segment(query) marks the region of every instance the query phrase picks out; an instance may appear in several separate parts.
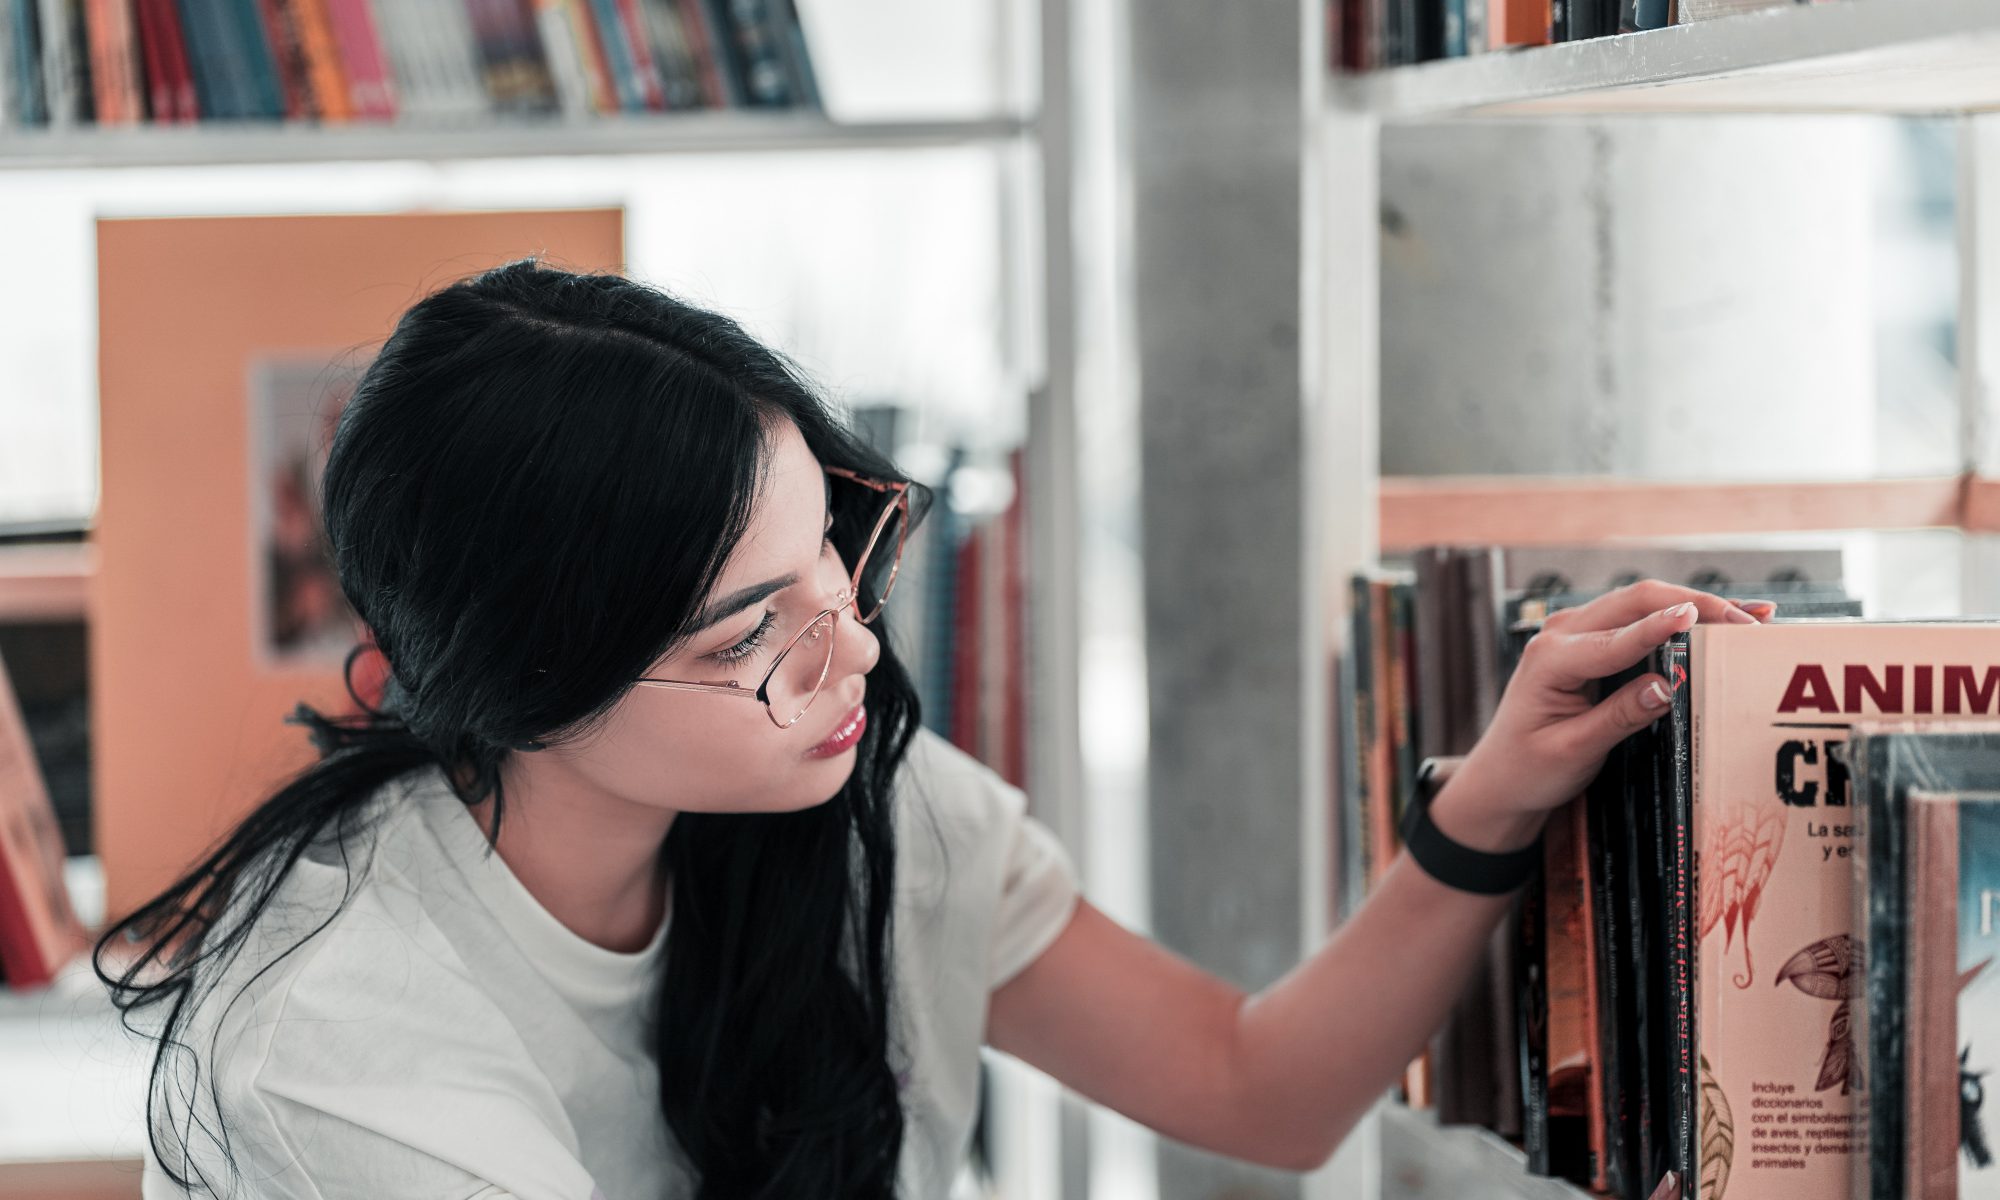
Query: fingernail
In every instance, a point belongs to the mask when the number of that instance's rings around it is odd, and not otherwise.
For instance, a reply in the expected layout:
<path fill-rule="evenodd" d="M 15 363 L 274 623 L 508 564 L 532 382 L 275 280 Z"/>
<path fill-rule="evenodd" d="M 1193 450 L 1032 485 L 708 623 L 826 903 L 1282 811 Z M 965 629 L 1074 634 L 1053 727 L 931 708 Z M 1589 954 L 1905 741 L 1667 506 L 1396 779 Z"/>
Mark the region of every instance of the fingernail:
<path fill-rule="evenodd" d="M 1660 681 L 1651 681 L 1642 694 L 1642 700 L 1649 709 L 1663 709 L 1671 703 L 1671 695 Z"/>
<path fill-rule="evenodd" d="M 1733 605 L 1725 609 L 1724 615 L 1726 620 L 1731 623 L 1758 623 L 1758 618 L 1744 608 Z"/>
<path fill-rule="evenodd" d="M 1662 610 L 1662 615 L 1670 619 L 1677 620 L 1694 611 L 1695 607 L 1694 602 L 1685 602 Z"/>

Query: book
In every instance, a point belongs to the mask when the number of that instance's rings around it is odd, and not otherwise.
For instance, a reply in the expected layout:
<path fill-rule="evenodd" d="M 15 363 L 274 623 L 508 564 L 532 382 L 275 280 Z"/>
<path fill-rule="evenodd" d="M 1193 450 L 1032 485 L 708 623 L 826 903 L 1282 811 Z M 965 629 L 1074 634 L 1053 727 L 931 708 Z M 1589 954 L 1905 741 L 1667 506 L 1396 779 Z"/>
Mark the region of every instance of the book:
<path fill-rule="evenodd" d="M 1693 1195 L 1820 1196 L 1846 1193 L 1858 1161 L 1858 1094 L 1865 1076 L 1855 1047 L 1852 1005 L 1864 982 L 1853 914 L 1856 840 L 1849 771 L 1849 729 L 1858 722 L 1893 717 L 1916 723 L 1994 713 L 2000 702 L 2000 624 L 1803 621 L 1762 626 L 1700 626 L 1690 633 L 1688 679 L 1692 749 L 1691 830 L 1697 848 L 1695 921 L 1698 1054 L 1714 1081 L 1697 1083 L 1701 1165 Z"/>
<path fill-rule="evenodd" d="M 4 661 L 0 661 L 0 973 L 9 988 L 22 989 L 45 985 L 71 960 L 84 951 L 90 940 L 69 899 L 63 873 L 65 854 L 61 833 Z"/>
<path fill-rule="evenodd" d="M 348 76 L 328 9 L 329 0 L 281 0 L 297 30 L 307 72 L 306 81 L 313 111 L 325 123 L 345 123 L 353 118 L 354 110 Z"/>
<path fill-rule="evenodd" d="M 2000 973 L 1993 964 L 2000 951 L 2000 791 L 1910 790 L 1905 801 L 1911 858 L 1906 1003 L 1906 1127 L 1914 1132 L 1907 1157 L 1909 1183 L 1920 1195 L 1938 1200 L 2000 1196 L 2000 1167 L 1995 1164 L 1994 1113 L 1985 1108 L 1985 1081 L 2000 1065 Z"/>
<path fill-rule="evenodd" d="M 1957 1111 L 1939 1093 L 1947 1078 L 1958 1076 L 1954 1013 L 1965 964 L 1959 958 L 1956 909 L 1963 894 L 1947 884 L 1945 872 L 1976 880 L 1991 875 L 1995 851 L 1989 831 L 1970 845 L 1956 844 L 1958 813 L 1948 797 L 2000 791 L 2000 721 L 1874 721 L 1857 724 L 1850 742 L 1859 854 L 1854 881 L 1854 918 L 1866 980 L 1851 1001 L 1867 1089 L 1866 1157 L 1853 1174 L 1853 1195 L 1990 1196 L 1997 1178 L 1964 1139 L 1970 1129 L 1983 1143 L 1982 1084 L 1968 1054 L 1970 1114 Z M 1972 1004 L 1968 1030 L 1986 1027 L 1995 1009 L 1993 984 L 1963 978 Z M 1983 1175 L 1977 1187 L 1962 1193 L 1949 1159 L 1962 1148 Z M 1988 939 L 1982 927 L 1967 944 L 1975 957 Z M 1991 830 L 1990 817 L 1975 818 L 1974 834 Z"/>
<path fill-rule="evenodd" d="M 320 0 L 325 6 L 329 24 L 338 52 L 352 116 L 358 119 L 391 120 L 397 115 L 398 95 L 381 43 L 378 29 L 369 0 Z"/>
<path fill-rule="evenodd" d="M 38 125 L 47 123 L 49 116 L 44 88 L 40 27 L 41 6 L 38 0 L 7 0 L 11 40 L 7 48 L 9 71 L 8 85 L 13 97 L 13 120 L 22 125 Z"/>

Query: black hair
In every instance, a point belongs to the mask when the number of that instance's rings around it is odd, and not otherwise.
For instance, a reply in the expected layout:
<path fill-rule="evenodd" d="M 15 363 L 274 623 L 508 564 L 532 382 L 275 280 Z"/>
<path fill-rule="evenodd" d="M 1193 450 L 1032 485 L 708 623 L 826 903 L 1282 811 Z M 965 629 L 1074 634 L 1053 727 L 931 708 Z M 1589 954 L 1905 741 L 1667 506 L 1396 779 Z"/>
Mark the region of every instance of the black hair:
<path fill-rule="evenodd" d="M 679 648 L 748 523 L 775 423 L 790 421 L 819 461 L 887 481 L 906 478 L 837 419 L 795 366 L 726 318 L 614 273 L 573 273 L 525 258 L 452 283 L 412 304 L 362 375 L 338 421 L 324 474 L 322 523 L 341 588 L 392 671 L 380 706 L 329 717 L 301 703 L 287 720 L 306 726 L 321 757 L 261 803 L 174 885 L 104 930 L 91 958 L 130 1029 L 135 1010 L 161 1009 L 146 1105 L 154 1155 L 183 1189 L 197 1186 L 162 1149 L 159 1128 L 173 1126 L 170 1056 L 199 1063 L 182 1040 L 209 977 L 233 960 L 295 862 L 321 837 L 347 843 L 367 828 L 367 800 L 406 771 L 441 765 L 467 805 L 494 799 L 494 840 L 506 802 L 499 769 L 508 754 L 591 732 L 656 659 Z M 887 611 L 875 619 L 882 650 L 865 695 L 868 720 L 851 777 L 828 803 L 781 814 L 677 813 L 661 851 L 673 915 L 650 1020 L 664 1120 L 708 1199 L 892 1196 L 905 1124 L 891 1063 L 890 919 L 895 873 L 891 786 L 921 717 L 917 693 L 887 634 Z M 850 564 L 868 536 L 881 495 L 834 478 L 833 543 Z M 911 482 L 910 526 L 920 523 L 932 493 Z"/>

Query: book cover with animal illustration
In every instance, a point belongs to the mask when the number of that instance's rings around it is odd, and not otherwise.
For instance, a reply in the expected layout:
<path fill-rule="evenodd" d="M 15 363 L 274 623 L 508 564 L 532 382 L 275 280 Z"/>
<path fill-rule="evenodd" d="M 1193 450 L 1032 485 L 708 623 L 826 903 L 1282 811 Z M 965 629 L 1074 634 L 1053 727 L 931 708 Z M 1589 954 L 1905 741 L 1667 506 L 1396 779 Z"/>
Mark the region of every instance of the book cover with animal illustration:
<path fill-rule="evenodd" d="M 1973 622 L 1881 623 L 1803 621 L 1765 626 L 1700 626 L 1691 634 L 1688 679 L 1693 759 L 1690 825 L 1695 845 L 1696 1053 L 1701 1075 L 1694 1083 L 1700 1167 L 1689 1194 L 1707 1200 L 1838 1196 L 1850 1192 L 1862 1133 L 1864 1063 L 1857 1043 L 1856 1004 L 1865 980 L 1853 909 L 1857 846 L 1848 743 L 1855 723 L 1891 718 L 1918 724 L 2000 713 L 2000 625 Z"/>
<path fill-rule="evenodd" d="M 1995 1200 L 2000 1197 L 2000 1169 L 1994 1158 L 1995 1115 L 1985 1102 L 1986 1082 L 2000 1062 L 2000 970 L 1992 969 L 2000 948 L 2000 792 L 1911 791 L 1907 810 L 1911 855 L 1908 977 L 1907 1110 L 1911 1137 L 1909 1175 L 1917 1193 L 1936 1200 Z"/>

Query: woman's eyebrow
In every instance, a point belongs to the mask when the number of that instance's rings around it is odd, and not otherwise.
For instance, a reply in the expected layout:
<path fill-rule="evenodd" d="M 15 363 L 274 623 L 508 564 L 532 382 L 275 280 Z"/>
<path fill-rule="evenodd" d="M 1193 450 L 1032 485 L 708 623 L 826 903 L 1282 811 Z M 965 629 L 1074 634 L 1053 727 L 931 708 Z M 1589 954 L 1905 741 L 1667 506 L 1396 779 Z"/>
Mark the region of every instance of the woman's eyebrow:
<path fill-rule="evenodd" d="M 776 592 L 795 584 L 799 578 L 796 573 L 789 573 L 783 576 L 741 589 L 710 606 L 702 615 L 693 632 L 699 633 L 757 603 Z"/>

